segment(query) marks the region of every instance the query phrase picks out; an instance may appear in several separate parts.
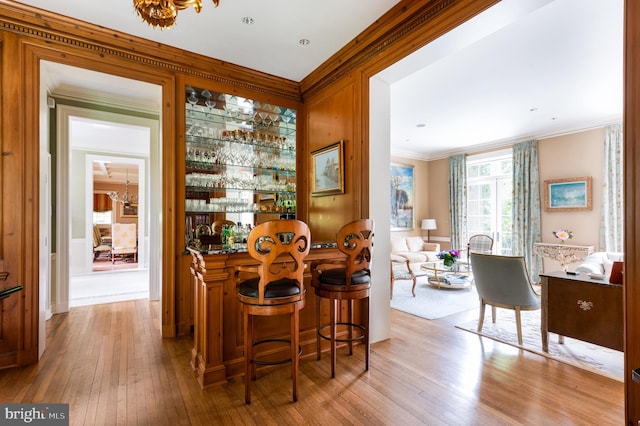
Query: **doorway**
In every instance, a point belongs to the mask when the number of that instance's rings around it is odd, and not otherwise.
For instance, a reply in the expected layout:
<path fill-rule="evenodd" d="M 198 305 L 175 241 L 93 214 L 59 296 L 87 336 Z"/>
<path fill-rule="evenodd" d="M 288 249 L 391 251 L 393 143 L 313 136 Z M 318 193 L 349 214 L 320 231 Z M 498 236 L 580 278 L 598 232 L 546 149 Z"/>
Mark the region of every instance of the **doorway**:
<path fill-rule="evenodd" d="M 155 99 L 155 104 L 160 106 L 162 94 L 160 86 L 45 61 L 41 61 L 42 74 L 47 76 L 45 84 L 41 78 L 41 92 L 48 93 L 47 106 L 55 109 L 55 114 L 51 114 L 52 128 L 56 128 L 55 167 L 55 186 L 52 190 L 55 208 L 52 232 L 55 251 L 52 256 L 51 313 L 65 312 L 75 304 L 70 302 L 71 281 L 80 271 L 89 279 L 93 254 L 93 183 L 92 160 L 97 157 L 113 157 L 121 162 L 129 163 L 138 167 L 139 192 L 138 219 L 139 266 L 134 272 L 143 277 L 145 297 L 155 301 L 160 298 L 162 250 L 148 250 L 151 245 L 162 246 L 160 228 L 162 181 L 159 107 L 155 106 L 152 113 L 148 107 L 141 111 L 141 102 L 131 102 L 130 96 L 121 92 L 127 87 L 127 93 L 148 91 L 147 97 Z M 102 274 L 107 286 L 113 288 L 113 282 L 135 282 L 131 277 L 106 277 Z M 96 95 L 96 88 L 109 91 L 108 95 Z M 59 90 L 49 82 L 57 82 L 61 79 L 66 81 L 58 84 Z M 133 293 L 133 286 L 127 285 L 128 293 Z M 75 84 L 76 88 L 69 88 L 68 84 Z M 69 96 L 69 91 L 75 91 L 74 96 Z M 104 99 L 109 95 L 118 98 Z"/>
<path fill-rule="evenodd" d="M 512 155 L 510 148 L 506 152 L 492 153 L 485 155 L 469 156 L 467 162 L 467 236 L 482 234 L 490 236 L 494 240 L 493 253 L 500 255 L 512 255 L 512 206 L 513 202 Z"/>
<path fill-rule="evenodd" d="M 71 245 L 72 250 L 71 259 L 85 259 L 84 265 L 70 264 L 71 276 L 69 291 L 69 307 L 73 307 L 129 300 L 149 298 L 149 284 L 148 253 L 145 235 L 147 227 L 145 178 L 149 153 L 143 158 L 97 155 L 79 150 L 76 142 L 72 139 L 72 156 L 84 156 L 85 160 L 86 187 L 85 191 L 71 191 L 71 204 L 81 204 L 85 203 L 85 238 L 79 238 L 80 243 L 74 243 L 77 239 L 72 238 Z M 121 246 L 120 242 L 112 238 L 112 228 L 119 228 L 131 225 L 135 231 L 132 235 L 132 252 L 112 257 L 112 251 L 115 245 Z M 127 140 L 136 141 L 136 132 L 129 132 Z M 97 217 L 108 218 L 108 224 L 103 220 L 96 220 Z M 74 221 L 72 228 L 80 226 L 79 221 Z M 106 124 L 101 123 L 99 129 L 105 131 Z M 117 201 L 111 199 L 109 193 L 116 193 L 115 197 Z M 98 191 L 102 192 L 105 197 L 97 198 Z M 99 239 L 99 246 L 100 250 L 96 250 L 96 239 Z M 141 141 L 149 140 L 147 135 Z M 103 204 L 102 209 L 95 204 Z M 123 205 L 126 197 L 127 206 Z M 97 213 L 96 208 L 103 211 Z"/>

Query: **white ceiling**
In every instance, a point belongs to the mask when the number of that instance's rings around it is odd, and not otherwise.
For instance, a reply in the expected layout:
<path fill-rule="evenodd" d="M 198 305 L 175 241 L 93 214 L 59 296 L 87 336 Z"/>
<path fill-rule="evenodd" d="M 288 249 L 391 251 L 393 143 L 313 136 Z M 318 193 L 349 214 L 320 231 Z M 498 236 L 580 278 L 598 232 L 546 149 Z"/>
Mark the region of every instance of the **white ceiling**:
<path fill-rule="evenodd" d="M 299 82 L 323 62 L 345 45 L 396 4 L 399 0 L 366 0 L 366 7 L 363 0 L 324 0 L 320 1 L 300 0 L 221 0 L 217 9 L 211 0 L 203 0 L 203 9 L 198 15 L 193 8 L 180 11 L 174 28 L 164 30 L 154 29 L 141 21 L 134 11 L 131 0 L 88 1 L 68 0 L 23 0 L 19 2 L 154 41 Z M 242 17 L 253 17 L 254 23 L 250 25 L 242 23 Z M 305 38 L 311 42 L 305 47 L 298 42 Z"/>
<path fill-rule="evenodd" d="M 622 120 L 623 96 L 623 0 L 504 0 L 489 11 L 462 25 L 379 75 L 391 84 L 391 145 L 393 154 L 426 158 L 442 157 L 457 152 L 468 152 L 528 139 L 546 137 L 601 126 Z"/>
<path fill-rule="evenodd" d="M 391 85 L 391 154 L 425 159 L 440 158 L 455 152 L 468 152 L 522 140 L 572 132 L 620 121 L 622 117 L 623 0 L 504 0 L 491 9 L 384 71 L 378 76 Z M 176 26 L 168 31 L 153 30 L 136 17 L 129 0 L 116 0 L 109 2 L 79 2 L 74 0 L 40 1 L 31 0 L 24 3 L 296 81 L 301 80 L 395 4 L 396 0 L 368 0 L 364 8 L 361 0 L 294 1 L 222 0 L 218 9 L 206 0 L 199 16 L 191 9 L 180 12 Z M 160 109 L 156 90 L 150 97 L 146 85 L 133 82 L 112 84 L 107 76 L 85 71 L 80 74 L 53 64 L 47 74 L 49 87 L 71 92 L 91 92 L 102 98 L 125 96 L 137 104 Z M 253 16 L 254 24 L 248 27 L 240 21 L 243 16 Z M 302 47 L 297 41 L 307 37 L 312 43 Z"/>

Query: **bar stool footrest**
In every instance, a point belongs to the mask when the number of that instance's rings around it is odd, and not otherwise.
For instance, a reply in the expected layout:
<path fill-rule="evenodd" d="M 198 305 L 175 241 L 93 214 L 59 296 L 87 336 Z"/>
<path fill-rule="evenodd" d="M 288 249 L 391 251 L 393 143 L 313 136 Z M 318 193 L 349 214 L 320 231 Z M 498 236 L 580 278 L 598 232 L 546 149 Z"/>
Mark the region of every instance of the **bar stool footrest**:
<path fill-rule="evenodd" d="M 263 361 L 251 359 L 250 363 L 257 365 L 279 365 L 289 363 L 293 360 L 290 358 L 285 359 L 270 361 Z M 285 339 L 266 339 L 264 340 L 257 341 L 252 344 L 253 347 L 255 347 L 262 344 L 279 342 L 280 343 L 287 343 L 291 346 L 291 340 Z M 302 352 L 301 346 L 299 346 L 298 356 L 301 356 Z"/>
<path fill-rule="evenodd" d="M 352 339 L 346 338 L 336 338 L 335 340 L 336 342 L 345 343 L 363 340 L 365 336 L 366 329 L 364 325 L 354 323 L 346 322 L 338 322 L 335 326 L 345 326 L 359 329 L 362 333 L 361 335 L 351 338 Z M 322 333 L 324 329 L 331 326 L 330 322 L 329 324 L 324 324 L 319 327 L 317 332 L 318 336 L 326 340 L 330 341 L 331 339 L 330 335 L 326 335 Z"/>

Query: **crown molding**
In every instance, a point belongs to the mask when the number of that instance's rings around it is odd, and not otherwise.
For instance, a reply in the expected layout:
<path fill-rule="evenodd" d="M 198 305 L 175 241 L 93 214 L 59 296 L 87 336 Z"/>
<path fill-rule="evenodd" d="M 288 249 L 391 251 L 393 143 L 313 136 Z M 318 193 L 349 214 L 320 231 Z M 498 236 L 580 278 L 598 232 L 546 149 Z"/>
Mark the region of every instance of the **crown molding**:
<path fill-rule="evenodd" d="M 0 0 L 0 30 L 39 40 L 54 48 L 58 46 L 92 52 L 102 58 L 133 62 L 148 67 L 152 67 L 173 74 L 183 74 L 254 92 L 283 97 L 299 102 L 301 98 L 298 83 L 247 68 L 144 39 L 138 37 L 77 20 L 19 3 Z"/>

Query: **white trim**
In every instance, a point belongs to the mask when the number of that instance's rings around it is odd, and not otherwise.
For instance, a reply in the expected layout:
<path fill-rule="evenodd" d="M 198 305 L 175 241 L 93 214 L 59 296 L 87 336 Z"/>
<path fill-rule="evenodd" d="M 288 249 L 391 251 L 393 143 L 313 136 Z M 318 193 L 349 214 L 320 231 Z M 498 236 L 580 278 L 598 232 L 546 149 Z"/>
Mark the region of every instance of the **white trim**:
<path fill-rule="evenodd" d="M 158 120 L 130 116 L 65 105 L 58 105 L 57 122 L 58 133 L 57 138 L 57 224 L 57 266 L 56 287 L 51 307 L 54 313 L 66 312 L 69 308 L 70 257 L 71 225 L 70 185 L 71 181 L 70 170 L 71 146 L 69 139 L 69 121 L 71 117 L 80 117 L 149 128 L 150 149 L 149 158 L 150 169 L 148 177 L 144 165 L 141 169 L 142 173 L 139 184 L 139 194 L 144 194 L 140 199 L 147 197 L 145 182 L 154 182 L 153 189 L 149 191 L 150 207 L 144 211 L 145 216 L 139 216 L 139 222 L 149 221 L 149 233 L 144 225 L 140 230 L 140 244 L 146 247 L 157 247 L 149 258 L 150 279 L 149 298 L 155 300 L 160 299 L 162 282 L 161 271 L 162 256 L 161 225 L 161 196 L 162 192 L 161 145 Z M 86 229 L 92 230 L 91 226 L 85 226 L 86 245 L 91 244 L 92 239 Z M 125 157 L 119 157 L 117 161 L 123 161 Z M 93 222 L 89 218 L 87 225 Z M 138 200 L 144 204 L 146 200 Z M 149 235 L 149 241 L 144 241 Z M 88 208 L 87 215 L 91 214 Z M 137 159 L 136 162 L 145 160 Z"/>
<path fill-rule="evenodd" d="M 513 151 L 512 147 L 496 151 L 492 151 L 478 154 L 471 154 L 467 156 L 466 164 L 469 165 L 485 162 L 488 160 L 497 160 L 509 158 L 513 157 Z"/>
<path fill-rule="evenodd" d="M 375 239 L 373 251 L 372 276 L 374 280 L 371 289 L 370 312 L 370 339 L 371 343 L 390 338 L 390 318 L 391 314 L 389 284 L 390 266 L 388 255 L 390 248 L 390 234 L 391 202 L 389 189 L 391 160 L 389 147 L 390 141 L 390 86 L 379 78 L 374 77 L 369 79 L 370 88 L 369 115 L 369 170 L 377 172 L 369 172 L 369 217 L 373 219 L 375 224 Z M 384 190 L 374 190 L 374 188 L 384 188 Z"/>

